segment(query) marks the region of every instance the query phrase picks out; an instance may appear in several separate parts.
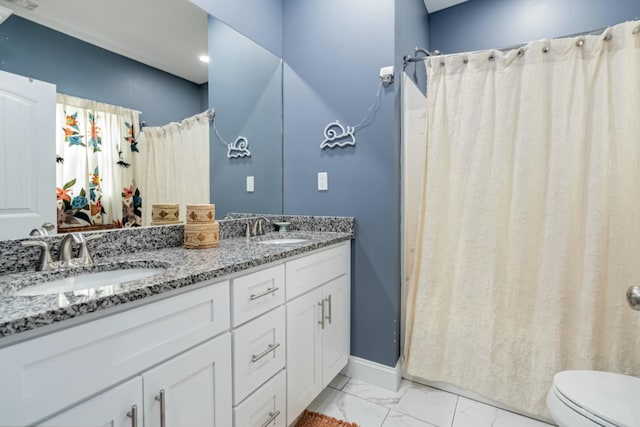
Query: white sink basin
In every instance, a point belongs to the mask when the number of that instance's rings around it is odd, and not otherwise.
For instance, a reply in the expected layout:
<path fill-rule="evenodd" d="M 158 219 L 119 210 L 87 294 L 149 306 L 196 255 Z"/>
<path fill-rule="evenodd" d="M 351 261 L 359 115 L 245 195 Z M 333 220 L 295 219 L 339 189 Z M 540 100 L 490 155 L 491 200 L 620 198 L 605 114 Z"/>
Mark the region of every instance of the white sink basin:
<path fill-rule="evenodd" d="M 309 239 L 291 238 L 281 238 L 277 239 L 274 239 L 261 241 L 257 242 L 261 244 L 273 245 L 292 244 L 297 243 L 301 243 L 306 241 Z"/>
<path fill-rule="evenodd" d="M 164 270 L 161 268 L 140 268 L 115 270 L 92 273 L 58 279 L 27 287 L 16 292 L 12 295 L 25 296 L 52 294 L 75 291 L 113 285 L 149 277 Z"/>

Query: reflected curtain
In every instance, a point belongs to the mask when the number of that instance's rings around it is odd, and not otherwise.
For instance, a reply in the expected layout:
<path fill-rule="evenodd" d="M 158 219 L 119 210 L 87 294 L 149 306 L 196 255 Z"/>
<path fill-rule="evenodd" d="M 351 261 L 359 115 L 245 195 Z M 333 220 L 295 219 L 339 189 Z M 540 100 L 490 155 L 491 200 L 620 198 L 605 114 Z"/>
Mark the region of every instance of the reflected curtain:
<path fill-rule="evenodd" d="M 186 204 L 198 204 L 209 203 L 210 195 L 209 148 L 209 115 L 205 112 L 186 119 L 179 123 L 173 123 L 160 127 L 144 127 L 140 140 L 140 145 L 143 155 L 136 159 L 135 170 L 135 180 L 145 195 L 143 214 L 145 224 L 151 224 L 151 204 L 176 203 L 180 205 L 180 218 L 183 222 L 186 218 Z"/>
<path fill-rule="evenodd" d="M 534 42 L 521 49 L 504 53 L 491 51 L 431 58 L 428 63 L 427 128 L 427 161 L 414 270 L 408 291 L 405 365 L 409 374 L 426 380 L 448 382 L 529 414 L 548 417 L 544 400 L 555 372 L 570 369 L 594 369 L 640 376 L 640 316 L 626 305 L 625 290 L 640 279 L 640 22 L 630 22 L 610 28 L 602 35 Z"/>
<path fill-rule="evenodd" d="M 131 227 L 141 225 L 141 207 L 142 199 L 139 190 L 134 187 L 131 166 L 138 152 L 137 145 L 137 137 L 140 112 L 120 107 L 58 93 L 57 97 L 56 118 L 57 128 L 56 139 L 57 169 L 56 176 L 58 220 L 58 228 L 112 224 L 117 227 Z"/>

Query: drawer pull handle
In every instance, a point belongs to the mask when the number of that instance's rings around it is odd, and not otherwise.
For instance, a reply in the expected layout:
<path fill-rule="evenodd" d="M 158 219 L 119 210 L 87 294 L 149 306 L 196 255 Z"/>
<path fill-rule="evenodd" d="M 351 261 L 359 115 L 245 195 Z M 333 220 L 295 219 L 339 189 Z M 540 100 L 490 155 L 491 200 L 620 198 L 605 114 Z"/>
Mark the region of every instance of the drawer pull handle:
<path fill-rule="evenodd" d="M 137 405 L 133 404 L 130 411 L 128 411 L 126 415 L 132 419 L 131 424 L 132 427 L 137 427 L 138 425 L 137 406 Z"/>
<path fill-rule="evenodd" d="M 250 300 L 253 301 L 257 299 L 261 298 L 270 294 L 274 294 L 275 292 L 279 290 L 279 288 L 277 287 L 272 287 L 274 288 L 270 288 L 258 294 L 253 294 L 250 296 Z"/>
<path fill-rule="evenodd" d="M 329 295 L 327 299 L 326 299 L 328 303 L 328 316 L 325 318 L 327 319 L 329 324 L 331 325 L 332 321 L 332 295 Z"/>
<path fill-rule="evenodd" d="M 252 355 L 251 359 L 252 363 L 255 363 L 273 351 L 280 346 L 280 343 L 274 343 L 276 344 L 269 345 L 267 349 L 261 353 L 257 355 Z"/>
<path fill-rule="evenodd" d="M 325 328 L 325 299 L 322 299 L 320 303 L 317 304 L 321 307 L 321 320 L 317 322 L 321 325 L 321 329 L 324 330 Z"/>
<path fill-rule="evenodd" d="M 274 411 L 276 412 L 270 412 L 269 415 L 269 419 L 260 427 L 265 427 L 269 426 L 272 422 L 274 422 L 276 418 L 280 415 L 280 411 L 278 410 Z"/>
<path fill-rule="evenodd" d="M 165 408 L 165 390 L 164 389 L 160 390 L 159 395 L 155 396 L 155 400 L 156 400 L 160 402 L 160 427 L 166 427 Z"/>

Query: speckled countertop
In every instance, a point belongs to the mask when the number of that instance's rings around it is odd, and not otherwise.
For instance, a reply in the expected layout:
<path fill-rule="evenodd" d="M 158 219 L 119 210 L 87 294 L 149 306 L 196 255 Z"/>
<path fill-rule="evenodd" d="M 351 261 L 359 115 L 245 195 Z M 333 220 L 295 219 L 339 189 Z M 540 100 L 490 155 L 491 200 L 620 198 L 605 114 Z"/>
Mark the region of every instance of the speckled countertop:
<path fill-rule="evenodd" d="M 220 247 L 215 249 L 191 250 L 175 247 L 120 255 L 112 257 L 95 257 L 95 265 L 52 272 L 28 272 L 0 275 L 0 346 L 3 338 L 50 325 L 88 313 L 93 313 L 214 278 L 218 278 L 258 266 L 352 239 L 354 233 L 338 232 L 320 232 L 298 231 L 283 235 L 272 233 L 253 238 L 230 238 L 220 240 Z M 150 277 L 121 284 L 86 290 L 35 296 L 15 296 L 16 291 L 50 280 L 90 272 L 127 269 L 132 267 L 159 267 L 165 270 Z M 261 244 L 258 241 L 281 237 L 308 239 L 304 242 L 281 245 Z"/>

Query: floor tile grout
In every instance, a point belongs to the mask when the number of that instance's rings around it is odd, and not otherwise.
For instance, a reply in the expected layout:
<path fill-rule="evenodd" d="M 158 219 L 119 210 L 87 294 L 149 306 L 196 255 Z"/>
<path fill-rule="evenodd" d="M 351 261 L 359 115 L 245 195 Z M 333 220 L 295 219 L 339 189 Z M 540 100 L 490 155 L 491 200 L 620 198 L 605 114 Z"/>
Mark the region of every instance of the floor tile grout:
<path fill-rule="evenodd" d="M 457 412 L 457 408 L 460 401 L 460 397 L 458 394 L 456 398 L 456 404 L 453 413 L 452 421 L 451 422 L 451 426 L 449 427 L 453 427 L 455 423 L 455 419 Z"/>

